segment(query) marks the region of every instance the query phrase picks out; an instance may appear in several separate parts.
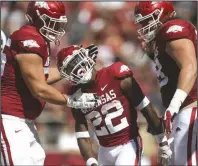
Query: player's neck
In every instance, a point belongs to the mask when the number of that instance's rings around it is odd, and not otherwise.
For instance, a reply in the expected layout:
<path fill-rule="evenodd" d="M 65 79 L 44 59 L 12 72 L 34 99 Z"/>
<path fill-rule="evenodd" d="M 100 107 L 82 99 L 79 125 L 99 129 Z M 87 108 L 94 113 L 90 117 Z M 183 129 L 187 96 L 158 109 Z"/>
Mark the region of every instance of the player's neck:
<path fill-rule="evenodd" d="M 91 80 L 94 81 L 96 78 L 97 70 L 94 68 L 93 67 L 92 76 Z"/>
<path fill-rule="evenodd" d="M 92 76 L 90 81 L 85 85 L 89 87 L 90 87 L 94 85 L 95 83 L 95 82 L 97 71 L 94 67 L 92 71 Z"/>

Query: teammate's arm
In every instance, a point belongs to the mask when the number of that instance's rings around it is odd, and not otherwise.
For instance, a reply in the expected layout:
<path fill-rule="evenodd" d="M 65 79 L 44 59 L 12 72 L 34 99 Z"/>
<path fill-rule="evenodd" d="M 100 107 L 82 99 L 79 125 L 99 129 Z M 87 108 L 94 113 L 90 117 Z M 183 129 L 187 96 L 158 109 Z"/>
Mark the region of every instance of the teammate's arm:
<path fill-rule="evenodd" d="M 146 119 L 149 125 L 153 130 L 155 133 L 156 134 L 160 134 L 164 132 L 163 126 L 154 109 L 149 100 L 145 96 L 142 91 L 135 79 L 131 76 L 132 77 L 128 77 L 122 80 L 121 84 L 121 88 L 123 92 L 130 102 L 139 110 L 140 110 L 143 115 Z"/>
<path fill-rule="evenodd" d="M 60 93 L 60 92 L 51 86 L 47 84 L 43 70 L 43 63 L 42 59 L 39 55 L 30 53 L 28 54 L 17 54 L 15 57 L 21 70 L 22 76 L 25 82 L 32 94 L 34 96 L 45 101 L 53 104 L 62 105 L 66 105 L 70 107 L 77 108 L 89 108 L 94 107 L 97 101 L 96 99 L 95 101 L 95 96 L 92 94 L 80 94 L 80 96 L 79 100 L 75 101 L 72 98 L 65 94 Z M 87 98 L 88 96 L 92 98 L 90 102 Z"/>
<path fill-rule="evenodd" d="M 124 95 L 128 98 L 129 102 L 137 108 L 137 110 L 140 110 L 143 115 L 147 121 L 147 122 L 154 133 L 155 138 L 159 145 L 159 162 L 162 164 L 167 164 L 169 161 L 172 154 L 172 153 L 168 145 L 167 137 L 166 136 L 164 130 L 163 125 L 160 119 L 157 115 L 155 110 L 150 103 L 150 101 L 144 95 L 141 89 L 138 84 L 132 76 L 126 78 L 121 81 L 121 90 L 122 90 Z"/>
<path fill-rule="evenodd" d="M 75 109 L 72 109 L 72 113 L 75 120 L 75 133 L 77 140 L 80 151 L 82 156 L 85 161 L 87 166 L 97 166 L 98 164 L 92 147 L 93 145 L 92 140 L 91 142 L 90 136 L 88 130 L 88 126 L 87 121 L 81 112 Z"/>
<path fill-rule="evenodd" d="M 194 45 L 192 41 L 188 39 L 177 39 L 179 40 L 175 40 L 167 42 L 166 47 L 166 51 L 175 61 L 180 69 L 180 72 L 178 80 L 178 84 L 177 88 L 178 88 L 184 91 L 188 94 L 191 90 L 196 80 L 197 74 L 197 62 L 195 49 Z"/>
<path fill-rule="evenodd" d="M 166 51 L 175 61 L 180 69 L 180 71 L 178 79 L 177 89 L 170 104 L 170 106 L 173 105 L 173 107 L 177 107 L 179 112 L 179 109 L 181 105 L 184 101 L 187 96 L 191 90 L 196 80 L 197 76 L 197 62 L 195 48 L 192 41 L 188 39 L 180 39 L 176 40 L 168 41 L 166 44 Z"/>
<path fill-rule="evenodd" d="M 32 94 L 32 95 L 45 101 L 50 103 L 55 104 L 66 105 L 68 96 L 66 95 L 63 96 L 60 92 L 51 86 L 47 84 L 45 80 L 45 76 L 43 70 L 43 62 L 41 57 L 36 54 L 17 54 L 16 57 L 16 59 L 19 65 L 23 78 Z"/>

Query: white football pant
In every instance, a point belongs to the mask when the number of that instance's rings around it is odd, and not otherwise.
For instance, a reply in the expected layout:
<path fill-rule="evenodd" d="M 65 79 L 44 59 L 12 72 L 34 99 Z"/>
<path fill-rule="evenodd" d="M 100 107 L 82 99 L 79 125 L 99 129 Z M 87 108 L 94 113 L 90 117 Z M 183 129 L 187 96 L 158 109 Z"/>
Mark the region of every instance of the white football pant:
<path fill-rule="evenodd" d="M 15 165 L 44 165 L 45 153 L 42 147 L 38 136 L 36 127 L 35 126 L 33 121 L 20 118 L 14 116 L 6 115 L 2 115 L 1 124 L 1 165 L 8 165 L 12 166 Z"/>
<path fill-rule="evenodd" d="M 98 159 L 98 161 L 100 166 L 110 165 L 114 165 L 118 166 L 123 165 L 131 165 L 129 166 L 136 165 L 141 165 L 142 146 L 142 141 L 140 137 L 135 138 L 137 139 L 133 139 L 129 142 L 128 143 L 112 147 L 107 147 L 99 146 Z"/>
<path fill-rule="evenodd" d="M 175 118 L 173 122 L 173 129 L 170 138 L 174 138 L 172 143 L 169 145 L 171 145 L 171 149 L 173 153 L 171 160 L 169 165 L 179 165 L 186 166 L 184 165 L 193 166 L 198 165 L 198 126 L 197 111 L 197 107 L 188 107 L 190 108 L 185 108 L 182 110 L 180 112 Z"/>

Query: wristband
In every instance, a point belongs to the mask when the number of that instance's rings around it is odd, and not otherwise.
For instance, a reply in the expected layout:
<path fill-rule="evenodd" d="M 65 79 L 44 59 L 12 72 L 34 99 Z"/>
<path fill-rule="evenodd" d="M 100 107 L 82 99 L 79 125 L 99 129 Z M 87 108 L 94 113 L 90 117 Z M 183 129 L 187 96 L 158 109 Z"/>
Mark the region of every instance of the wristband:
<path fill-rule="evenodd" d="M 145 96 L 141 103 L 136 107 L 136 109 L 141 110 L 147 106 L 150 102 L 146 96 Z"/>
<path fill-rule="evenodd" d="M 169 108 L 173 107 L 174 108 L 178 108 L 178 110 L 186 98 L 187 97 L 187 93 L 180 89 L 177 89 L 170 103 Z"/>
<path fill-rule="evenodd" d="M 91 166 L 93 164 L 97 164 L 98 166 L 98 163 L 96 159 L 92 157 L 90 157 L 86 162 L 86 166 Z"/>
<path fill-rule="evenodd" d="M 89 138 L 90 136 L 88 131 L 83 131 L 85 132 L 76 132 L 75 134 L 77 139 L 80 138 Z"/>
<path fill-rule="evenodd" d="M 70 99 L 69 98 L 71 97 L 68 96 L 67 100 L 65 96 L 65 95 L 61 93 L 62 94 L 64 98 L 67 103 L 66 105 L 68 105 L 70 103 Z"/>

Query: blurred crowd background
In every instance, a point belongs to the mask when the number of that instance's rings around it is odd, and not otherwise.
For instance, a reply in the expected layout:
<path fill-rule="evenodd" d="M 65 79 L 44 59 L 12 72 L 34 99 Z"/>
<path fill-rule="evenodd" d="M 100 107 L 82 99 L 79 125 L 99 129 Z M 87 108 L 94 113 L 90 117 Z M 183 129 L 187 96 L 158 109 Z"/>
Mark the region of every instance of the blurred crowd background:
<path fill-rule="evenodd" d="M 134 22 L 134 12 L 135 2 L 64 2 L 68 19 L 67 32 L 58 48 L 52 44 L 51 66 L 56 67 L 56 53 L 63 47 L 75 44 L 86 46 L 93 43 L 98 46 L 99 52 L 96 65 L 97 69 L 107 66 L 117 61 L 121 61 L 128 65 L 132 70 L 143 91 L 149 98 L 155 106 L 160 116 L 164 110 L 161 100 L 158 83 L 155 74 L 154 66 L 147 56 L 142 51 L 138 44 Z M 47 104 L 41 116 L 36 121 L 37 126 L 41 140 L 47 154 L 46 165 L 58 165 L 62 164 L 69 165 L 81 165 L 85 163 L 80 155 L 76 139 L 74 133 L 74 122 L 69 108 Z M 5 33 L 8 36 L 23 25 L 27 23 L 24 15 L 25 13 L 28 2 L 5 2 L 1 2 L 1 28 Z M 157 146 L 152 136 L 146 132 L 147 125 L 144 118 L 139 114 L 138 121 L 140 128 L 140 132 L 143 138 L 144 145 L 143 162 L 147 165 L 154 165 L 156 161 Z M 173 2 L 178 17 L 179 17 L 192 22 L 197 27 L 197 2 L 181 2 L 177 2 Z M 63 80 L 53 85 L 62 92 L 67 92 L 70 86 L 68 82 Z M 97 140 L 92 132 L 92 137 L 97 149 Z"/>

